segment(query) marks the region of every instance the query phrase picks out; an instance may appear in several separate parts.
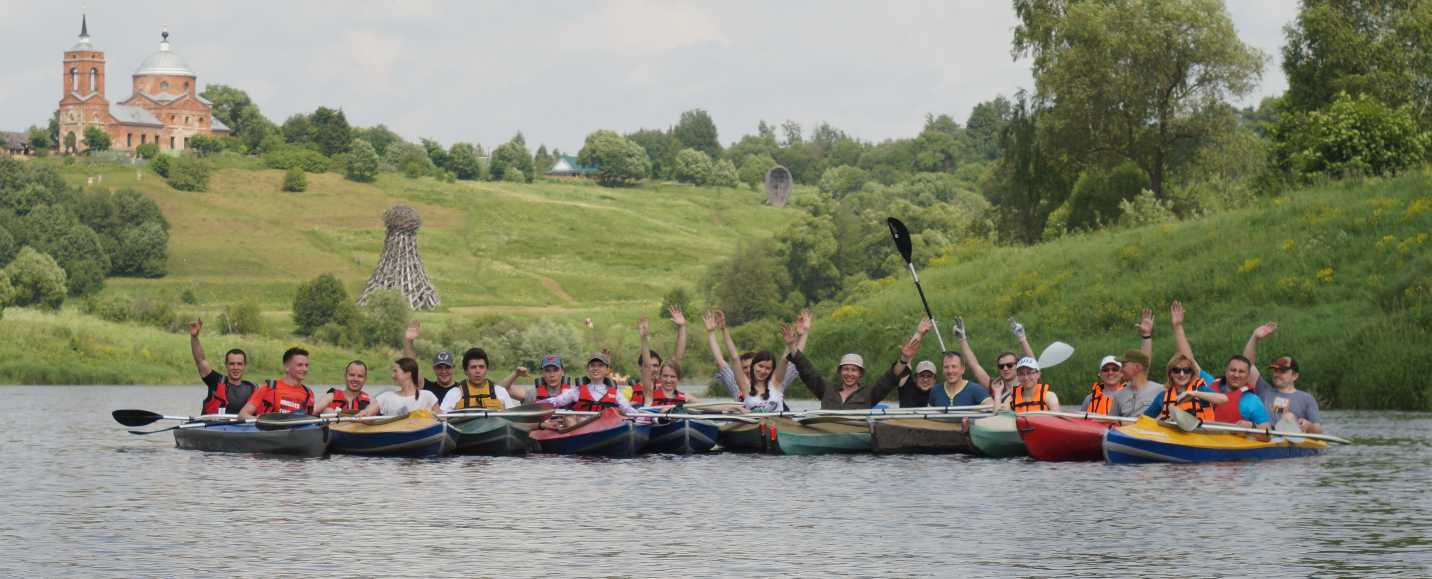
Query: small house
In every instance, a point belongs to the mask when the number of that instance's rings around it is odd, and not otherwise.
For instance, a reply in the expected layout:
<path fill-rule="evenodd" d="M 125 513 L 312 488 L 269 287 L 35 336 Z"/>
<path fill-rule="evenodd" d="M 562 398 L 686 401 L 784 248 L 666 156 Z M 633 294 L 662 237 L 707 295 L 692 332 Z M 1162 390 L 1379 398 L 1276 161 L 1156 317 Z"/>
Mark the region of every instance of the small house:
<path fill-rule="evenodd" d="M 562 178 L 595 178 L 597 174 L 600 170 L 599 167 L 590 167 L 579 164 L 575 157 L 568 155 L 563 155 L 556 163 L 552 169 L 544 174 L 545 177 Z"/>

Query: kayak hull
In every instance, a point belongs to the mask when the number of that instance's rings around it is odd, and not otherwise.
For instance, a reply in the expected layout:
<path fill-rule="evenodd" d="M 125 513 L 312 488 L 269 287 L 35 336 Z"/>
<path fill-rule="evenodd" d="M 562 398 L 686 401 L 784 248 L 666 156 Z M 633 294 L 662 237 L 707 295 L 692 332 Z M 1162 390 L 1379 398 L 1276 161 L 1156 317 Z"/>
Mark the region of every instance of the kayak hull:
<path fill-rule="evenodd" d="M 947 422 L 924 419 L 893 419 L 873 422 L 872 428 L 872 452 L 884 454 L 931 454 L 970 453 L 972 449 L 969 436 L 965 431 L 962 420 Z"/>
<path fill-rule="evenodd" d="M 768 421 L 769 429 L 776 431 L 774 448 L 767 449 L 775 454 L 798 455 L 844 454 L 872 452 L 871 437 L 868 426 L 840 423 L 828 423 L 808 425 L 802 425 L 793 420 L 782 418 L 773 418 Z"/>
<path fill-rule="evenodd" d="M 1030 456 L 1041 461 L 1099 461 L 1104 459 L 1102 446 L 1104 433 L 1119 424 L 1071 417 L 1055 416 L 1017 416 L 1016 421 L 1018 430 Z"/>
<path fill-rule="evenodd" d="M 642 453 L 648 441 L 652 427 L 650 423 L 640 423 L 625 419 L 616 409 L 608 409 L 593 419 L 567 432 L 544 430 L 532 432 L 530 436 L 539 443 L 543 452 L 551 454 L 573 454 L 624 457 L 635 456 Z"/>
<path fill-rule="evenodd" d="M 418 410 L 410 414 L 372 423 L 358 422 L 340 422 L 329 427 L 334 432 L 329 452 L 347 454 L 404 457 L 436 457 L 448 454 L 456 447 L 459 431 L 450 423 L 437 420 L 428 411 Z"/>
<path fill-rule="evenodd" d="M 264 431 L 251 424 L 220 424 L 203 427 L 183 428 L 173 430 L 177 448 L 215 452 L 255 453 L 312 457 L 323 456 L 330 442 L 331 437 L 329 429 L 310 424 L 284 430 Z"/>
<path fill-rule="evenodd" d="M 687 419 L 678 419 L 665 424 L 652 425 L 645 449 L 646 453 L 692 454 L 708 452 L 715 446 L 719 435 L 719 426 L 713 422 Z"/>
<path fill-rule="evenodd" d="M 530 430 L 526 427 L 503 418 L 487 417 L 461 421 L 454 424 L 458 431 L 457 439 L 453 453 L 457 454 L 495 456 L 505 456 L 526 453 L 531 443 Z"/>
<path fill-rule="evenodd" d="M 969 435 L 973 446 L 980 452 L 988 456 L 998 458 L 1028 456 L 1028 450 L 1019 432 L 1012 412 L 1002 412 L 994 416 L 971 421 L 969 429 Z"/>
<path fill-rule="evenodd" d="M 1310 440 L 1295 444 L 1291 442 L 1262 442 L 1250 437 L 1221 433 L 1187 432 L 1162 425 L 1149 417 L 1140 417 L 1138 423 L 1106 431 L 1102 445 L 1105 461 L 1116 464 L 1134 464 L 1156 462 L 1192 463 L 1209 462 L 1222 462 L 1287 458 L 1322 454 L 1326 449 L 1326 443 Z"/>
<path fill-rule="evenodd" d="M 764 423 L 752 423 L 732 421 L 720 426 L 717 438 L 718 443 L 722 450 L 736 452 L 766 452 L 766 436 L 764 436 Z"/>

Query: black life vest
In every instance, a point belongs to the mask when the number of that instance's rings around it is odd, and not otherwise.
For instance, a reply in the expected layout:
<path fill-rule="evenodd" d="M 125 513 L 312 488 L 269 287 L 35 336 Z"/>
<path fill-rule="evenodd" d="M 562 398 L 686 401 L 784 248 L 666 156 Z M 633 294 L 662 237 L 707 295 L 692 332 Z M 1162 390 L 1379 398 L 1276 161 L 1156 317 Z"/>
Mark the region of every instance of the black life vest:
<path fill-rule="evenodd" d="M 563 375 L 558 392 L 550 392 L 544 379 L 539 377 L 535 381 L 534 385 L 536 390 L 536 394 L 535 398 L 539 400 L 553 397 L 571 388 L 568 377 Z"/>
<path fill-rule="evenodd" d="M 617 389 L 615 385 L 609 383 L 606 394 L 600 399 L 596 399 L 592 393 L 590 384 L 585 384 L 578 387 L 580 388 L 578 401 L 571 406 L 571 410 L 582 411 L 595 411 L 599 412 L 609 408 L 618 408 L 619 404 L 617 400 Z"/>
<path fill-rule="evenodd" d="M 236 413 L 246 405 L 249 397 L 258 386 L 252 382 L 243 379 L 238 385 L 229 386 L 227 377 L 223 377 L 215 388 L 202 402 L 201 414 L 219 414 L 227 412 Z M 238 402 L 238 408 L 232 408 L 229 401 L 231 397 Z"/>
<path fill-rule="evenodd" d="M 328 409 L 333 410 L 364 410 L 372 402 L 366 392 L 361 391 L 357 399 L 350 401 L 346 399 L 345 390 L 330 388 L 328 392 L 334 395 Z"/>
<path fill-rule="evenodd" d="M 276 386 L 278 381 L 274 380 L 266 380 L 264 386 L 269 389 L 267 395 L 263 398 L 261 407 L 257 409 L 256 414 L 261 414 L 273 412 L 282 412 Z M 314 392 L 305 385 L 301 385 L 305 392 L 305 399 L 301 406 L 300 413 L 312 415 L 313 411 L 313 404 L 315 400 Z"/>
<path fill-rule="evenodd" d="M 1050 386 L 1046 384 L 1037 384 L 1036 391 L 1033 397 L 1027 401 L 1023 400 L 1022 387 L 1016 387 L 1012 393 L 1013 403 L 1010 408 L 1016 412 L 1024 411 L 1047 410 L 1051 409 L 1046 400 Z"/>

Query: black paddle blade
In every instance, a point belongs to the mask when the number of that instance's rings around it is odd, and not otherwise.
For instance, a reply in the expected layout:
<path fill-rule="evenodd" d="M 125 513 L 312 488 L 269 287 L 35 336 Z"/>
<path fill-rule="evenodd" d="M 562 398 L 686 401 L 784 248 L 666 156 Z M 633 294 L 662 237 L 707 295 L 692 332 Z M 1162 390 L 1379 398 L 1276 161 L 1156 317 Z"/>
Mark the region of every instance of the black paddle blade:
<path fill-rule="evenodd" d="M 904 260 L 908 263 L 912 261 L 912 246 L 906 226 L 898 219 L 891 217 L 886 220 L 898 250 Z"/>
<path fill-rule="evenodd" d="M 121 409 L 112 412 L 113 418 L 119 423 L 125 426 L 134 427 L 149 425 L 163 418 L 162 415 L 149 411 L 130 409 Z"/>
<path fill-rule="evenodd" d="M 256 418 L 255 426 L 260 430 L 268 431 L 277 430 L 283 430 L 292 428 L 297 425 L 286 423 L 290 421 L 302 418 L 291 413 L 276 413 L 267 413 L 260 415 Z"/>

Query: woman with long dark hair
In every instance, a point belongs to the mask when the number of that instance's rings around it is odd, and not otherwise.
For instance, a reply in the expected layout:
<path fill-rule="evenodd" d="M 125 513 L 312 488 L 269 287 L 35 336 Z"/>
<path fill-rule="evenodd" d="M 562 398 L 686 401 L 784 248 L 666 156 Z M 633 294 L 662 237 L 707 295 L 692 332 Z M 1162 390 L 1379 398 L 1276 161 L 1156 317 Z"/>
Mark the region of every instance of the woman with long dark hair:
<path fill-rule="evenodd" d="M 421 381 L 418 364 L 414 359 L 405 357 L 395 361 L 392 374 L 394 384 L 399 387 L 398 391 L 387 391 L 379 395 L 375 401 L 357 415 L 360 416 L 371 416 L 375 415 L 394 416 L 405 414 L 420 409 L 431 411 L 434 415 L 441 414 L 440 402 L 432 392 L 420 387 Z"/>

